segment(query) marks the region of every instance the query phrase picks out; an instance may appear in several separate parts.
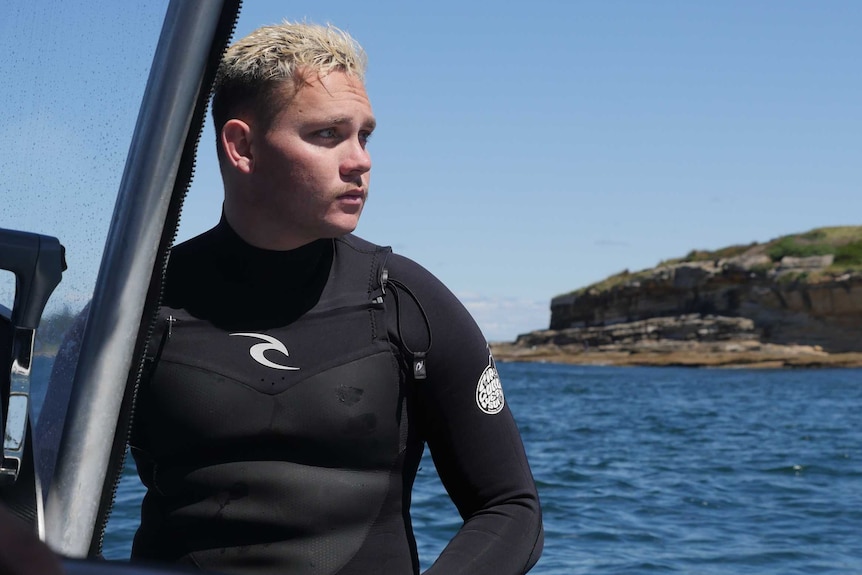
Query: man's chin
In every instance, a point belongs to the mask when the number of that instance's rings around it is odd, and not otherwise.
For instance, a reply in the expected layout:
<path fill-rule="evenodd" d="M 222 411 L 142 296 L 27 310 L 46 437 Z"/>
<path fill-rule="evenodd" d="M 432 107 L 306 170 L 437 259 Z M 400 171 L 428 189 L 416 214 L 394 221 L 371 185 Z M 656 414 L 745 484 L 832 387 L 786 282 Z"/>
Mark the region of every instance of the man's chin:
<path fill-rule="evenodd" d="M 331 235 L 327 237 L 339 237 L 354 232 L 359 224 L 359 213 L 355 214 L 345 214 L 341 217 L 331 223 Z"/>
<path fill-rule="evenodd" d="M 333 226 L 328 230 L 326 234 L 321 236 L 322 238 L 331 239 L 341 237 L 348 234 L 353 233 L 357 227 L 358 223 L 357 221 L 354 225 L 345 225 Z"/>

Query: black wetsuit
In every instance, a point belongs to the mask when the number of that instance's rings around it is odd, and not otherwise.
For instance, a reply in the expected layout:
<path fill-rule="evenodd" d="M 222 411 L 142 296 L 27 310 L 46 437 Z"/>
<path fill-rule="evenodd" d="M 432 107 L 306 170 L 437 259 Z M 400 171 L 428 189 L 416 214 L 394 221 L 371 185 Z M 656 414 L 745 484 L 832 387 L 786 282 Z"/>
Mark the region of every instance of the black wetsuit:
<path fill-rule="evenodd" d="M 409 514 L 410 494 L 425 441 L 429 446 L 440 476 L 466 523 L 427 574 L 524 574 L 540 556 L 543 539 L 538 498 L 518 432 L 505 401 L 484 338 L 466 310 L 435 277 L 411 261 L 352 236 L 316 242 L 288 252 L 263 251 L 245 244 L 223 220 L 216 228 L 172 249 L 161 320 L 150 347 L 155 366 L 140 391 L 132 447 L 141 477 L 148 490 L 142 506 L 142 521 L 134 542 L 133 559 L 180 562 L 215 571 L 309 575 L 412 574 L 420 570 Z"/>

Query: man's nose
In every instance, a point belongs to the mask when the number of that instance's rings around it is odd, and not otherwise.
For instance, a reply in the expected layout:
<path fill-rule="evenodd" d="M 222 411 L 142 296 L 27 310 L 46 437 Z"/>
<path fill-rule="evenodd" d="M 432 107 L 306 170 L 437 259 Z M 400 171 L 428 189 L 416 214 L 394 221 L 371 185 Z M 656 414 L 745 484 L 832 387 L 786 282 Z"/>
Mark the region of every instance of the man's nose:
<path fill-rule="evenodd" d="M 342 171 L 343 175 L 360 174 L 370 171 L 371 167 L 371 158 L 369 153 L 365 146 L 360 141 L 353 141 L 350 146 L 342 162 Z"/>

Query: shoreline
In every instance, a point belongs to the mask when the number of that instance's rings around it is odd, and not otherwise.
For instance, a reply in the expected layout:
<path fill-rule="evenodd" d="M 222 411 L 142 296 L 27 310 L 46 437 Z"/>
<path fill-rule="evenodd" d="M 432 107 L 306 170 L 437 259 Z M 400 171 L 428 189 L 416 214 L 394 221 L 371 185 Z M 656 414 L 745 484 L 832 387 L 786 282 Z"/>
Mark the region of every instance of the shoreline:
<path fill-rule="evenodd" d="M 551 345 L 526 347 L 508 343 L 495 342 L 488 345 L 497 363 L 523 362 L 551 363 L 577 365 L 636 367 L 679 367 L 702 368 L 749 369 L 862 368 L 862 352 L 830 353 L 812 349 L 808 346 L 770 346 L 762 350 L 719 351 L 634 349 L 622 350 L 587 350 Z"/>

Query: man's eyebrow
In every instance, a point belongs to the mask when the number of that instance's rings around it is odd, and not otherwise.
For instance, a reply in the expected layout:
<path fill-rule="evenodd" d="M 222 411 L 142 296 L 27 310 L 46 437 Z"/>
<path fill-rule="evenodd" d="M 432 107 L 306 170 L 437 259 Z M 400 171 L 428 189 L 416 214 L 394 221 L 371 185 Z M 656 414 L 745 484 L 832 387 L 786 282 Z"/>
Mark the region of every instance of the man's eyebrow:
<path fill-rule="evenodd" d="M 325 119 L 320 123 L 328 125 L 343 125 L 352 123 L 352 119 L 347 116 L 334 116 Z M 370 130 L 374 130 L 376 127 L 376 119 L 373 117 L 361 123 L 363 129 Z"/>

